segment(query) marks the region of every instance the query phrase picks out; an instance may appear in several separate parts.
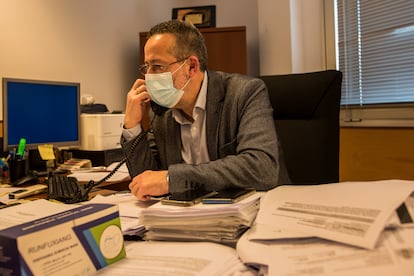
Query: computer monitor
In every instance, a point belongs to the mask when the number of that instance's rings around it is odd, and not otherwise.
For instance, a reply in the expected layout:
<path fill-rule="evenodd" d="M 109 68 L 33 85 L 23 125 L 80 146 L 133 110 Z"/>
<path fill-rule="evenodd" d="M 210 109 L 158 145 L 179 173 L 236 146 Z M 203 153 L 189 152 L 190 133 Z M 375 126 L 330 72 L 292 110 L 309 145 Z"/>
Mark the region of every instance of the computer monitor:
<path fill-rule="evenodd" d="M 26 149 L 36 149 L 38 145 L 47 144 L 51 144 L 56 147 L 71 146 L 80 146 L 80 122 L 80 83 L 8 78 L 3 78 L 3 147 L 5 151 L 17 148 L 20 138 L 26 138 Z"/>

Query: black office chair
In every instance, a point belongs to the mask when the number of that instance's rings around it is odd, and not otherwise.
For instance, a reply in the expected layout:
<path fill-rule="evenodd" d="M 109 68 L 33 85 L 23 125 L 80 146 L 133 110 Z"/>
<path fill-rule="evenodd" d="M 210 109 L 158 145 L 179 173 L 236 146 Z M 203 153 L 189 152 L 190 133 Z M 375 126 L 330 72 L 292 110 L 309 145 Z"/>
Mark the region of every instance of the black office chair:
<path fill-rule="evenodd" d="M 293 184 L 312 184 L 331 183 L 339 181 L 339 119 L 342 72 L 333 70 L 298 74 L 263 76 L 259 77 L 264 81 L 268 88 L 271 103 L 274 109 L 274 119 L 284 157 L 286 167 Z"/>

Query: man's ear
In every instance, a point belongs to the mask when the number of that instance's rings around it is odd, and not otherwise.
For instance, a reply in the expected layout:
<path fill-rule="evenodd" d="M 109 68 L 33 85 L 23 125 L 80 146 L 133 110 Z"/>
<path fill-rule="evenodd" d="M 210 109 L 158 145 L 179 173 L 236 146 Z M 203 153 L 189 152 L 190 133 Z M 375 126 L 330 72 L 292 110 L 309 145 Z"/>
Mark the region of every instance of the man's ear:
<path fill-rule="evenodd" d="M 190 75 L 195 74 L 198 70 L 199 72 L 199 61 L 197 57 L 192 55 L 192 56 L 189 57 L 188 60 Z"/>

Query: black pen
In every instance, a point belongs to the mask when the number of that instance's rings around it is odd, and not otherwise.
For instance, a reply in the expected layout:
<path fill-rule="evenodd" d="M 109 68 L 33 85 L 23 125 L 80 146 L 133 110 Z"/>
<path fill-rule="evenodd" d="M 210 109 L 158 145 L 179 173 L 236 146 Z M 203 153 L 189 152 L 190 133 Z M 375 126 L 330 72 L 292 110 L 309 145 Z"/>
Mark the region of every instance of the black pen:
<path fill-rule="evenodd" d="M 13 160 L 15 159 L 15 151 L 14 150 L 10 150 L 9 154 L 10 158 L 8 159 Z"/>

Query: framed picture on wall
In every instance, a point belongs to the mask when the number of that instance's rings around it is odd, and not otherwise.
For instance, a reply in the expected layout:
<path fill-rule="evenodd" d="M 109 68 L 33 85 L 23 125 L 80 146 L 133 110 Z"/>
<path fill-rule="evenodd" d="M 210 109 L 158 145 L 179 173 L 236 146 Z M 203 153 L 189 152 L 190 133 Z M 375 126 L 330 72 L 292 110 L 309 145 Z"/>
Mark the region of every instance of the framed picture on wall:
<path fill-rule="evenodd" d="M 206 27 L 216 27 L 216 8 L 213 4 L 209 6 L 186 7 L 178 8 L 172 8 L 172 19 L 175 19 L 183 21 L 190 22 L 199 28 Z"/>

